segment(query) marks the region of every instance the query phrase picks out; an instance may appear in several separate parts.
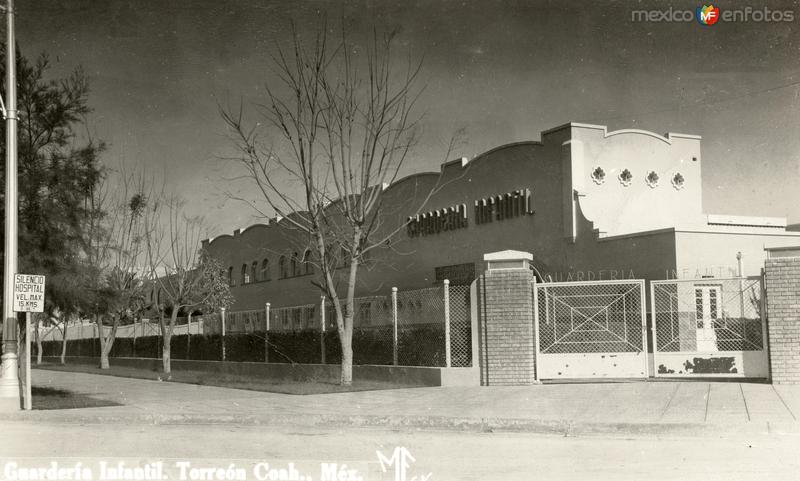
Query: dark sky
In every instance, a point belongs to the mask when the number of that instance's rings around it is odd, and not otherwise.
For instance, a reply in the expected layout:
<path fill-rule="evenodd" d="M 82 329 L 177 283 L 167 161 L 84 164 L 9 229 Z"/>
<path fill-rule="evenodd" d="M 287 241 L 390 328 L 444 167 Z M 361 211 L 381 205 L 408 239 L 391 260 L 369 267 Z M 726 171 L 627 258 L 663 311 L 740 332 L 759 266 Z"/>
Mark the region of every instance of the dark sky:
<path fill-rule="evenodd" d="M 18 0 L 17 32 L 20 48 L 28 57 L 46 51 L 53 59 L 55 76 L 82 64 L 91 79 L 93 114 L 89 120 L 93 134 L 109 142 L 108 164 L 138 163 L 165 175 L 170 187 L 185 194 L 193 214 L 205 213 L 217 235 L 251 223 L 253 213 L 222 194 L 231 186 L 229 166 L 218 159 L 229 147 L 217 109 L 217 100 L 257 101 L 268 76 L 269 58 L 278 45 L 287 46 L 289 18 L 295 20 L 303 32 L 313 32 L 325 17 L 333 25 L 342 17 L 356 42 L 374 28 L 398 31 L 398 53 L 424 59 L 424 137 L 408 166 L 408 172 L 438 169 L 451 133 L 465 127 L 467 140 L 450 158 L 475 155 L 507 142 L 539 139 L 539 131 L 570 121 L 606 124 L 611 129 L 640 128 L 662 133 L 669 131 L 703 135 L 704 208 L 708 213 L 783 216 L 800 223 L 800 50 L 800 7 L 794 2 L 751 2 L 753 9 L 794 10 L 795 23 L 721 22 L 716 24 L 632 22 L 632 9 L 695 9 L 699 3 L 679 2 L 447 1 L 350 1 L 338 2 L 190 0 Z M 742 2 L 715 3 L 722 10 L 744 7 Z"/>

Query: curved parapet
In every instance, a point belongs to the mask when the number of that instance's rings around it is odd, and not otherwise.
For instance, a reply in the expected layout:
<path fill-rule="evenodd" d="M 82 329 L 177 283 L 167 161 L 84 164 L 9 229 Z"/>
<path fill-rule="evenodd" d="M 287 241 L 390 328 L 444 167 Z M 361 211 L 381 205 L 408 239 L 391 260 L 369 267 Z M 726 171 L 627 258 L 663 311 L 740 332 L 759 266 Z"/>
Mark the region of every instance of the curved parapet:
<path fill-rule="evenodd" d="M 255 228 L 260 228 L 258 227 L 264 228 L 268 228 L 269 226 L 268 224 L 264 223 L 255 223 L 257 224 L 252 224 L 244 228 L 240 229 L 239 230 L 240 235 L 245 233 L 245 232 Z"/>
<path fill-rule="evenodd" d="M 649 136 L 670 145 L 672 144 L 674 139 L 686 139 L 701 140 L 701 136 L 675 133 L 667 133 L 662 136 L 654 132 L 640 129 L 621 129 L 614 131 L 605 133 L 606 138 L 614 136 L 627 134 L 632 135 L 640 135 Z"/>
<path fill-rule="evenodd" d="M 582 131 L 590 131 L 592 130 L 602 132 L 603 138 L 626 134 L 642 135 L 654 138 L 671 145 L 675 139 L 680 139 L 701 140 L 702 136 L 688 134 L 668 132 L 663 135 L 654 132 L 641 129 L 621 129 L 609 132 L 607 126 L 593 124 L 573 122 L 569 122 L 542 132 L 543 139 L 546 135 L 565 130 L 570 130 L 572 135 Z"/>
<path fill-rule="evenodd" d="M 702 222 L 702 192 L 700 136 L 670 133 L 663 135 L 639 129 L 626 129 L 608 132 L 605 126 L 570 123 L 571 137 L 562 147 L 565 222 L 574 210 L 574 203 L 579 197 L 583 213 L 603 235 L 611 236 Z"/>

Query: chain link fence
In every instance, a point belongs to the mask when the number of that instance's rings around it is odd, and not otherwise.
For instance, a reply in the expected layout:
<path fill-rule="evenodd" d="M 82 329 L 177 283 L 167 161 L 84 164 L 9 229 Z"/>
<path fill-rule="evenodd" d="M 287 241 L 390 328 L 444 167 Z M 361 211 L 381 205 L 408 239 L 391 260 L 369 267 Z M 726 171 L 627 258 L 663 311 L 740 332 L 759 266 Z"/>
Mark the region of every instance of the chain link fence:
<path fill-rule="evenodd" d="M 389 365 L 393 363 L 393 344 L 392 303 L 391 296 L 368 296 L 354 299 L 353 337 L 352 342 L 354 364 L 368 364 Z M 338 331 L 331 333 L 332 341 L 339 342 Z M 335 316 L 332 320 L 336 323 Z"/>
<path fill-rule="evenodd" d="M 762 319 L 761 286 L 760 278 L 736 278 L 730 279 L 677 280 L 653 282 L 653 308 L 655 323 L 655 352 L 718 351 L 760 351 L 764 349 L 764 332 Z"/>
<path fill-rule="evenodd" d="M 444 290 L 442 286 L 397 293 L 398 357 L 398 365 L 446 366 L 445 339 L 445 315 Z"/>
<path fill-rule="evenodd" d="M 655 375 L 669 377 L 708 376 L 767 378 L 769 374 L 769 362 L 765 339 L 765 316 L 762 295 L 762 281 L 760 277 L 750 278 L 715 278 L 657 281 L 651 282 L 651 288 L 654 347 Z"/>
<path fill-rule="evenodd" d="M 472 364 L 469 286 L 441 286 L 405 291 L 392 290 L 391 294 L 356 298 L 353 302 L 353 364 L 423 366 L 448 366 L 466 367 Z M 330 300 L 322 298 L 318 304 L 274 308 L 268 302 L 263 309 L 227 312 L 179 319 L 172 336 L 171 354 L 174 359 L 191 359 L 262 362 L 339 364 L 341 360 L 341 348 L 335 310 Z M 160 357 L 160 330 L 158 322 L 144 322 L 136 325 L 119 327 L 112 357 Z M 68 339 L 94 338 L 97 334 L 84 329 L 76 334 L 68 333 Z M 45 340 L 56 341 L 52 336 Z"/>
<path fill-rule="evenodd" d="M 452 361 L 451 365 L 455 367 L 472 367 L 472 339 L 471 308 L 470 287 L 467 285 L 449 286 L 450 340 Z"/>

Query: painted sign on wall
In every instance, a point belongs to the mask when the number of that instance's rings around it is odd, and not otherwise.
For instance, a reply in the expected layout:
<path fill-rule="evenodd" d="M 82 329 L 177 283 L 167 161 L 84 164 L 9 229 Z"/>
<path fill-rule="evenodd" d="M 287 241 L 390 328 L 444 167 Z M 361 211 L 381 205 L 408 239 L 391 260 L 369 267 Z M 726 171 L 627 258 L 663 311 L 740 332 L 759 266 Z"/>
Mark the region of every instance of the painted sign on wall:
<path fill-rule="evenodd" d="M 409 237 L 413 237 L 424 236 L 437 233 L 464 228 L 468 225 L 466 204 L 460 204 L 451 207 L 425 213 L 412 217 L 408 217 L 407 222 L 407 233 Z"/>
<path fill-rule="evenodd" d="M 530 189 L 522 189 L 511 192 L 490 197 L 475 201 L 475 219 L 476 224 L 484 224 L 496 220 L 500 221 L 517 217 L 533 214 Z"/>
<path fill-rule="evenodd" d="M 474 201 L 475 224 L 482 224 L 534 214 L 530 189 L 521 189 L 506 193 L 492 196 Z M 465 228 L 468 226 L 468 215 L 465 203 L 446 208 L 408 217 L 406 226 L 408 236 L 412 238 Z"/>

